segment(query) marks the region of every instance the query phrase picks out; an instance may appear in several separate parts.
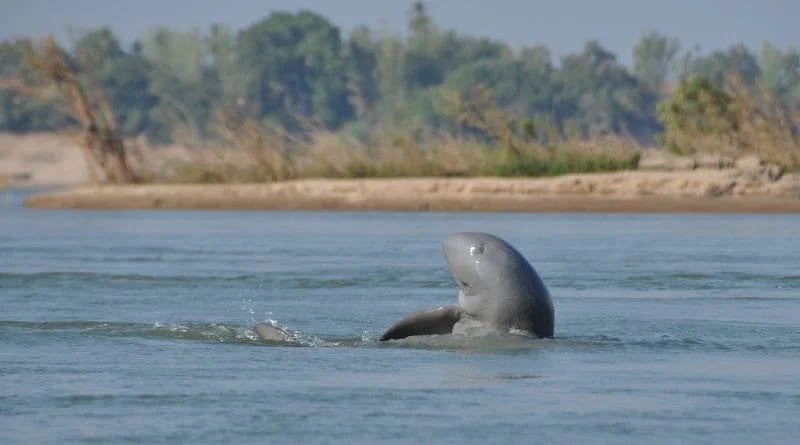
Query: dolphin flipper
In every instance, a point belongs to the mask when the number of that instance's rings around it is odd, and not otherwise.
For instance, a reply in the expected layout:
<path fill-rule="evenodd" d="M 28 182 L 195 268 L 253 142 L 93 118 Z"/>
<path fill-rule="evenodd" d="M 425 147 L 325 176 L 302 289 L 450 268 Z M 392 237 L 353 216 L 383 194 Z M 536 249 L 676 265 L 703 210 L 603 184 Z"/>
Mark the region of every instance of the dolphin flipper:
<path fill-rule="evenodd" d="M 417 312 L 405 317 L 393 325 L 381 336 L 380 341 L 384 341 L 394 339 L 400 339 L 411 336 L 422 335 L 447 334 L 452 332 L 453 327 L 461 318 L 464 313 L 463 309 L 457 305 L 449 305 Z"/>

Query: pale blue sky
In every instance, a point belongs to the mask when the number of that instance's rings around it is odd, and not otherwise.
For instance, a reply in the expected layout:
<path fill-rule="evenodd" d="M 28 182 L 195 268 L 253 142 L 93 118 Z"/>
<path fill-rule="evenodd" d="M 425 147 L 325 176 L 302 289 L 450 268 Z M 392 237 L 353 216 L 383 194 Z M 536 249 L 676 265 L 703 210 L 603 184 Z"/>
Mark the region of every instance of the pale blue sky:
<path fill-rule="evenodd" d="M 607 0 L 603 1 L 579 0 L 431 0 L 426 2 L 433 17 L 440 26 L 468 34 L 505 40 L 516 48 L 526 45 L 543 44 L 549 47 L 557 57 L 580 50 L 586 40 L 596 39 L 619 56 L 622 62 L 630 64 L 632 47 L 644 31 L 654 30 L 680 38 L 684 51 L 698 45 L 705 52 L 743 42 L 755 51 L 767 40 L 782 48 L 800 45 L 800 1 L 794 0 Z M 109 25 L 128 45 L 153 26 L 164 25 L 186 29 L 192 26 L 206 27 L 216 21 L 239 29 L 259 20 L 271 11 L 309 9 L 328 17 L 346 33 L 357 25 L 364 24 L 374 27 L 385 25 L 398 32 L 404 32 L 410 1 L 368 0 L 128 0 L 0 0 L 0 39 L 22 36 L 41 37 L 51 32 L 66 42 L 69 30 Z"/>

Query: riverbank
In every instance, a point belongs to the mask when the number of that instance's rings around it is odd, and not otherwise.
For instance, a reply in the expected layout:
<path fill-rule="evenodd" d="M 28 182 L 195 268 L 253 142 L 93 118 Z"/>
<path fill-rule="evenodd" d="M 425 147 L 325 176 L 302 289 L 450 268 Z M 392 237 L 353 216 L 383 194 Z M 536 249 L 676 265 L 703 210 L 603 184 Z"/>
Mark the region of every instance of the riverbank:
<path fill-rule="evenodd" d="M 785 174 L 778 178 L 769 178 L 764 172 L 733 170 L 698 169 L 689 171 L 630 171 L 595 174 L 579 174 L 550 178 L 410 178 L 388 179 L 313 179 L 257 184 L 163 184 L 84 186 L 57 192 L 30 196 L 25 206 L 39 208 L 134 209 L 168 208 L 173 209 L 234 209 L 379 210 L 614 212 L 800 212 L 800 174 Z"/>
<path fill-rule="evenodd" d="M 245 184 L 161 184 L 81 186 L 89 181 L 85 163 L 76 139 L 54 134 L 12 135 L 0 133 L 0 183 L 4 177 L 11 187 L 29 187 L 56 186 L 72 188 L 30 196 L 26 201 L 26 206 L 41 208 L 146 209 L 155 208 L 207 209 L 323 209 L 364 210 L 511 211 L 644 212 L 800 212 L 800 174 L 788 173 L 755 157 L 746 157 L 736 160 L 722 156 L 676 157 L 658 150 L 643 150 L 639 170 L 605 173 L 590 173 L 538 178 L 499 178 L 495 177 L 455 178 L 305 179 L 289 181 Z M 136 149 L 159 161 L 190 159 L 187 149 L 179 147 L 161 147 L 156 149 L 139 142 Z"/>

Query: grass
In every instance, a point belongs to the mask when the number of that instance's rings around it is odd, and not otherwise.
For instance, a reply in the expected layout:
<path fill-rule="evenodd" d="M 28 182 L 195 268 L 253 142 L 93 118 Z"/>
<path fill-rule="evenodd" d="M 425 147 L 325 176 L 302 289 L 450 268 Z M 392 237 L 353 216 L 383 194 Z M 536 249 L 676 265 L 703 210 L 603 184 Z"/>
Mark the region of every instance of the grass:
<path fill-rule="evenodd" d="M 636 169 L 642 150 L 633 139 L 611 135 L 587 140 L 577 136 L 565 136 L 554 124 L 539 130 L 548 136 L 543 140 L 534 138 L 504 110 L 496 104 L 488 90 L 479 88 L 472 96 L 453 97 L 442 105 L 442 112 L 457 123 L 480 131 L 490 140 L 444 134 L 429 136 L 421 141 L 407 136 L 374 131 L 367 141 L 316 128 L 305 131 L 303 136 L 291 135 L 278 128 L 251 121 L 234 124 L 223 118 L 222 133 L 225 144 L 192 150 L 179 161 L 161 162 L 161 168 L 143 168 L 145 177 L 152 181 L 219 183 L 242 182 L 263 182 L 307 178 L 473 177 L 477 176 L 526 177 L 554 176 L 572 173 L 591 173 Z M 779 103 L 767 94 L 744 87 L 742 82 L 733 78 L 725 92 L 699 79 L 688 79 L 673 96 L 662 103 L 660 112 L 666 128 L 663 137 L 665 147 L 683 155 L 698 153 L 728 154 L 734 157 L 752 154 L 782 166 L 788 171 L 800 171 L 800 112 Z"/>
<path fill-rule="evenodd" d="M 570 173 L 603 172 L 637 168 L 641 148 L 631 139 L 611 135 L 590 140 L 582 139 L 579 135 L 566 136 L 552 122 L 541 129 L 546 138 L 537 139 L 533 128 L 522 127 L 497 103 L 488 89 L 478 87 L 470 96 L 444 95 L 439 106 L 440 112 L 465 128 L 475 129 L 486 138 L 429 133 L 422 139 L 375 129 L 360 138 L 348 137 L 346 132 L 335 133 L 309 125 L 301 136 L 285 132 L 279 127 L 251 120 L 238 121 L 235 115 L 220 113 L 218 117 L 218 133 L 225 144 L 191 151 L 189 156 L 178 162 L 167 163 L 168 168 L 149 175 L 155 180 L 181 182 L 261 182 L 308 178 L 468 177 L 483 176 L 554 176 Z"/>
<path fill-rule="evenodd" d="M 562 140 L 548 147 L 535 142 L 523 144 L 510 149 L 492 146 L 473 139 L 442 136 L 419 143 L 405 137 L 378 137 L 368 144 L 338 134 L 325 131 L 316 131 L 301 140 L 289 138 L 282 134 L 269 131 L 238 138 L 237 143 L 222 147 L 209 147 L 193 150 L 181 160 L 163 161 L 160 169 L 149 168 L 148 180 L 159 182 L 220 183 L 264 182 L 308 178 L 372 178 L 417 177 L 532 176 L 554 176 L 570 173 L 603 172 L 637 168 L 640 152 L 639 147 L 632 141 L 614 137 L 594 141 Z"/>

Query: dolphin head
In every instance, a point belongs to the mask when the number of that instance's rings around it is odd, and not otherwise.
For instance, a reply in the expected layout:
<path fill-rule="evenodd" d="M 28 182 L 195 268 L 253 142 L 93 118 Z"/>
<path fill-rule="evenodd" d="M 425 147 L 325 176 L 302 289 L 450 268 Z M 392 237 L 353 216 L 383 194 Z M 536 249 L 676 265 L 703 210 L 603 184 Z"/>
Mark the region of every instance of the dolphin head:
<path fill-rule="evenodd" d="M 491 310 L 492 299 L 504 298 L 505 290 L 516 286 L 512 279 L 521 268 L 530 267 L 520 253 L 504 240 L 490 234 L 477 232 L 464 232 L 451 235 L 442 244 L 442 250 L 450 271 L 461 290 L 458 301 L 467 312 L 474 315 Z"/>

